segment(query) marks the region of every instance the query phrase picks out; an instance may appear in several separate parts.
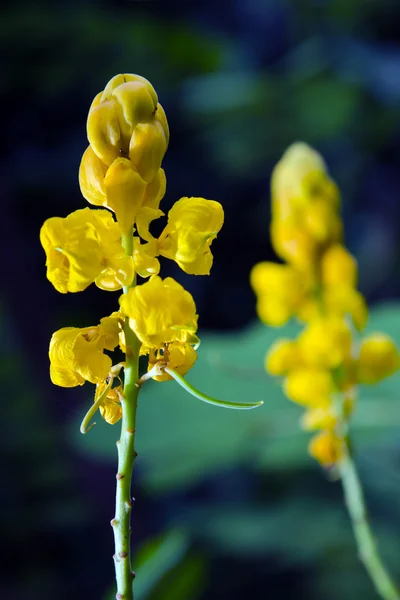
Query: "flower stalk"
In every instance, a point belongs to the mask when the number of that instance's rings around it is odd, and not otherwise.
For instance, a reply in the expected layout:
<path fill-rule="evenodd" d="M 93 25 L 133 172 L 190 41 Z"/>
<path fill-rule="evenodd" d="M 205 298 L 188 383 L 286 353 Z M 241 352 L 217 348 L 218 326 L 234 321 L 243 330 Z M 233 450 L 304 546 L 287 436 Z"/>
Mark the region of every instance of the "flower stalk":
<path fill-rule="evenodd" d="M 358 549 L 360 559 L 364 565 L 377 592 L 384 600 L 400 600 L 400 594 L 398 589 L 382 561 L 379 555 L 376 542 L 372 533 L 368 520 L 363 491 L 354 462 L 350 454 L 348 452 L 340 462 L 338 467 L 343 487 L 345 500 L 350 517 Z"/>

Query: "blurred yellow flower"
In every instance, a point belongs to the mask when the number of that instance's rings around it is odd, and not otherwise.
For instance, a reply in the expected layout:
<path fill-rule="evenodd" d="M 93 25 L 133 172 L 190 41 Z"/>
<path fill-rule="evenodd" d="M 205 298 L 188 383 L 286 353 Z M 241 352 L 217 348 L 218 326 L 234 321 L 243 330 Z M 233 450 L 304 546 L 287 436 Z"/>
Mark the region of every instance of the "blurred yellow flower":
<path fill-rule="evenodd" d="M 126 256 L 121 244 L 121 232 L 118 224 L 113 219 L 111 214 L 105 210 L 92 210 L 85 208 L 72 213 L 65 218 L 55 217 L 46 220 L 40 231 L 40 239 L 46 254 L 47 277 L 58 291 L 62 293 L 83 291 L 93 282 L 104 290 L 115 290 L 127 285 L 132 281 L 133 273 L 133 263 L 132 258 Z"/>
<path fill-rule="evenodd" d="M 298 338 L 298 344 L 302 359 L 306 364 L 326 368 L 335 368 L 351 356 L 352 344 L 352 333 L 349 324 L 342 318 L 335 315 L 324 317 L 319 317 L 311 321 L 302 332 Z"/>
<path fill-rule="evenodd" d="M 296 342 L 289 339 L 279 339 L 271 346 L 265 357 L 265 368 L 271 375 L 280 376 L 286 375 L 291 370 L 299 366 L 300 366 L 300 356 Z"/>
<path fill-rule="evenodd" d="M 310 455 L 316 459 L 323 467 L 330 467 L 338 463 L 344 455 L 345 451 L 345 444 L 342 438 L 331 431 L 322 431 L 311 439 L 308 448 Z"/>
<path fill-rule="evenodd" d="M 190 293 L 172 278 L 167 278 L 163 280 L 157 276 L 152 276 L 148 282 L 129 290 L 127 294 L 123 294 L 120 299 L 121 310 L 125 316 L 129 317 L 129 325 L 141 342 L 152 348 L 158 349 L 164 344 L 172 342 L 190 342 L 197 330 L 197 319 L 195 303 Z"/>
<path fill-rule="evenodd" d="M 313 367 L 299 367 L 290 371 L 284 382 L 284 391 L 290 400 L 305 406 L 314 407 L 325 407 L 330 405 L 330 398 L 334 388 L 332 377 L 329 371 L 321 368 Z"/>
<path fill-rule="evenodd" d="M 165 257 L 176 261 L 183 271 L 189 274 L 201 275 L 210 274 L 213 258 L 210 248 L 211 243 L 217 236 L 223 224 L 224 218 L 223 208 L 219 202 L 198 198 L 189 198 L 185 197 L 177 201 L 168 213 L 168 223 L 157 242 L 160 254 Z"/>
<path fill-rule="evenodd" d="M 281 326 L 294 316 L 304 300 L 306 293 L 307 280 L 299 271 L 287 265 L 282 265 L 271 262 L 262 262 L 255 265 L 252 269 L 250 275 L 250 283 L 257 297 L 257 312 L 260 320 L 267 324 L 274 326 Z"/>
<path fill-rule="evenodd" d="M 63 387 L 73 387 L 84 384 L 86 380 L 93 383 L 100 383 L 108 377 L 112 364 L 110 357 L 104 354 L 104 350 L 114 350 L 119 342 L 120 320 L 116 317 L 107 317 L 100 320 L 100 325 L 91 327 L 81 328 L 67 327 L 56 331 L 51 338 L 49 350 L 50 366 L 50 378 L 54 384 Z"/>
<path fill-rule="evenodd" d="M 323 284 L 329 286 L 344 286 L 355 287 L 357 283 L 357 263 L 353 256 L 340 244 L 334 244 L 325 252 L 321 260 L 321 276 Z"/>
<path fill-rule="evenodd" d="M 400 367 L 400 357 L 398 348 L 392 339 L 388 336 L 382 333 L 375 333 L 363 339 L 361 343 L 358 364 L 358 381 L 361 383 L 374 384 L 391 375 L 397 371 Z"/>

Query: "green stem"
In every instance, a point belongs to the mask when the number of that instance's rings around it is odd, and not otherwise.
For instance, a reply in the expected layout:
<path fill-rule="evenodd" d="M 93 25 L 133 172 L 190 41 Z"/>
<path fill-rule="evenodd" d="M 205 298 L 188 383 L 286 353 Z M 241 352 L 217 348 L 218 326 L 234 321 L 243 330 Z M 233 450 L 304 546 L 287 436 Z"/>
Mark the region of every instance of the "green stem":
<path fill-rule="evenodd" d="M 120 439 L 117 443 L 118 453 L 118 465 L 116 493 L 116 506 L 115 517 L 111 523 L 114 531 L 115 547 L 114 559 L 117 587 L 116 600 L 133 600 L 133 592 L 132 585 L 134 574 L 131 569 L 130 534 L 131 534 L 130 519 L 132 506 L 131 487 L 132 472 L 136 454 L 134 447 L 137 405 L 139 388 L 137 384 L 139 376 L 138 369 L 140 342 L 129 327 L 129 319 L 126 319 L 124 327 L 126 346 L 126 361 L 124 371 L 124 393 L 121 401 L 122 409 L 122 422 Z M 133 233 L 131 229 L 127 234 L 122 236 L 122 241 L 126 254 L 132 255 L 133 249 Z M 124 288 L 124 293 L 128 292 L 128 288 Z"/>
<path fill-rule="evenodd" d="M 400 600 L 400 594 L 398 589 L 380 558 L 375 540 L 371 531 L 366 512 L 365 502 L 361 484 L 353 461 L 350 455 L 346 455 L 340 463 L 339 467 L 344 493 L 346 504 L 350 515 L 355 536 L 357 543 L 359 555 L 379 595 L 385 600 Z"/>

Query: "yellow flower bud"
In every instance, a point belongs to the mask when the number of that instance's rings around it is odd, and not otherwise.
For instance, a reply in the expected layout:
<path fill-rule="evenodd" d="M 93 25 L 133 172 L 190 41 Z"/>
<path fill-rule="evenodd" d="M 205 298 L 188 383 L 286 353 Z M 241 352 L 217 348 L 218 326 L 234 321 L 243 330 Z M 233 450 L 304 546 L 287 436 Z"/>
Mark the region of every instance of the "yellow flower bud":
<path fill-rule="evenodd" d="M 157 120 L 150 123 L 139 123 L 134 130 L 130 141 L 129 152 L 129 156 L 130 160 L 141 177 L 148 183 L 154 179 L 160 167 L 167 148 L 167 142 L 162 125 Z"/>
<path fill-rule="evenodd" d="M 347 315 L 351 317 L 356 328 L 359 332 L 365 327 L 368 317 L 368 309 L 364 298 L 360 292 L 349 286 L 332 286 L 325 287 L 322 295 L 325 308 L 327 313 L 331 315 L 335 315 L 344 317 Z"/>
<path fill-rule="evenodd" d="M 160 268 L 160 264 L 156 256 L 158 256 L 156 240 L 142 244 L 136 236 L 134 239 L 134 247 L 133 258 L 135 271 L 142 277 L 146 278 L 152 275 L 158 275 Z"/>
<path fill-rule="evenodd" d="M 111 214 L 105 210 L 92 210 L 86 208 L 73 212 L 65 218 L 54 217 L 46 220 L 41 229 L 40 239 L 46 254 L 47 277 L 58 291 L 62 293 L 83 291 L 93 282 L 104 289 L 114 290 L 119 289 L 124 285 L 129 285 L 133 277 L 133 262 L 131 258 L 126 256 L 121 244 L 121 232 L 119 226 L 113 219 Z M 107 285 L 101 284 L 104 280 L 108 281 Z"/>
<path fill-rule="evenodd" d="M 355 287 L 357 283 L 357 263 L 353 256 L 340 244 L 334 244 L 325 252 L 322 258 L 321 265 L 322 283 L 327 286 L 342 286 Z"/>
<path fill-rule="evenodd" d="M 329 371 L 323 369 L 300 367 L 290 371 L 284 382 L 284 391 L 288 398 L 295 402 L 305 406 L 316 407 L 321 407 L 329 406 L 330 402 L 330 397 L 334 389 L 332 377 Z"/>
<path fill-rule="evenodd" d="M 120 225 L 122 230 L 126 231 L 133 225 L 142 205 L 146 190 L 146 183 L 140 176 L 134 168 L 129 160 L 124 158 L 119 158 L 112 163 L 107 172 L 104 181 L 107 197 L 107 207 L 113 210 Z"/>
<path fill-rule="evenodd" d="M 307 281 L 299 271 L 287 265 L 282 265 L 271 262 L 262 262 L 255 265 L 252 269 L 250 275 L 250 283 L 257 296 L 257 313 L 261 321 L 272 326 L 280 326 L 287 322 L 297 311 L 305 299 Z"/>
<path fill-rule="evenodd" d="M 302 418 L 301 423 L 302 428 L 307 431 L 311 431 L 320 429 L 329 430 L 333 430 L 336 426 L 338 422 L 338 419 L 331 407 L 323 408 L 317 407 L 309 409 L 305 412 Z"/>
<path fill-rule="evenodd" d="M 183 271 L 189 274 L 201 275 L 210 274 L 213 258 L 210 248 L 212 242 L 217 236 L 223 224 L 224 218 L 223 208 L 219 202 L 198 198 L 189 198 L 185 197 L 177 201 L 168 213 L 168 223 L 157 242 L 160 254 L 165 257 L 176 261 Z"/>
<path fill-rule="evenodd" d="M 382 333 L 375 333 L 362 340 L 360 350 L 358 365 L 358 381 L 361 383 L 373 384 L 378 382 L 396 372 L 400 367 L 400 358 L 399 351 L 393 340 L 388 336 Z"/>
<path fill-rule="evenodd" d="M 303 359 L 306 364 L 329 368 L 333 368 L 337 367 L 351 356 L 352 340 L 352 336 L 350 327 L 343 318 L 334 316 L 321 317 L 312 321 L 298 337 L 299 350 Z"/>
<path fill-rule="evenodd" d="M 98 95 L 90 107 L 87 124 L 88 140 L 94 152 L 102 162 L 109 166 L 116 158 L 128 156 L 129 146 L 133 131 L 139 122 L 145 123 L 154 120 L 157 107 L 157 95 L 149 82 L 140 76 L 125 74 L 115 76 L 107 85 L 103 93 Z"/>
<path fill-rule="evenodd" d="M 265 370 L 272 375 L 280 376 L 285 375 L 290 371 L 300 366 L 300 356 L 295 341 L 288 339 L 278 339 L 271 347 L 265 357 Z"/>
<path fill-rule="evenodd" d="M 313 437 L 310 442 L 308 448 L 310 455 L 314 458 L 324 467 L 331 467 L 338 463 L 344 455 L 345 449 L 345 442 L 331 431 L 322 431 Z"/>
<path fill-rule="evenodd" d="M 82 195 L 90 203 L 97 206 L 107 206 L 107 199 L 106 190 L 104 184 L 104 180 L 107 170 L 107 165 L 104 164 L 93 151 L 94 150 L 89 145 L 82 157 L 79 172 L 79 183 Z"/>
<path fill-rule="evenodd" d="M 113 350 L 118 344 L 118 337 L 120 329 L 120 324 L 118 318 L 106 317 L 97 327 L 77 328 L 71 327 L 63 328 L 55 332 L 51 338 L 49 350 L 50 366 L 50 377 L 53 383 L 62 387 L 74 387 L 82 384 L 86 381 L 93 383 L 99 383 L 107 378 L 112 365 L 111 358 L 104 354 L 104 349 Z"/>
<path fill-rule="evenodd" d="M 153 348 L 160 348 L 163 344 L 176 341 L 181 342 L 190 342 L 197 330 L 197 319 L 195 303 L 190 293 L 186 290 L 171 277 L 164 280 L 157 276 L 152 276 L 148 282 L 130 289 L 127 294 L 123 294 L 120 299 L 121 310 L 129 319 L 130 326 L 141 342 Z"/>
<path fill-rule="evenodd" d="M 320 199 L 314 200 L 304 209 L 304 223 L 307 230 L 310 235 L 315 242 L 316 246 L 322 247 L 327 244 L 341 239 L 342 235 L 342 224 L 339 217 L 336 213 L 335 208 L 324 198 Z"/>
<path fill-rule="evenodd" d="M 292 219 L 281 220 L 274 218 L 271 223 L 270 231 L 272 244 L 275 251 L 281 258 L 292 264 L 302 270 L 307 270 L 313 267 L 317 254 L 317 248 L 315 242 L 305 229 L 303 224 L 295 224 Z"/>
<path fill-rule="evenodd" d="M 174 342 L 165 346 L 161 354 L 160 350 L 157 350 L 150 352 L 148 371 L 150 371 L 157 363 L 161 363 L 173 369 L 183 376 L 191 369 L 197 359 L 197 354 L 195 350 L 191 345 L 187 343 Z M 151 377 L 157 381 L 164 381 L 173 379 L 167 372 L 162 374 Z"/>

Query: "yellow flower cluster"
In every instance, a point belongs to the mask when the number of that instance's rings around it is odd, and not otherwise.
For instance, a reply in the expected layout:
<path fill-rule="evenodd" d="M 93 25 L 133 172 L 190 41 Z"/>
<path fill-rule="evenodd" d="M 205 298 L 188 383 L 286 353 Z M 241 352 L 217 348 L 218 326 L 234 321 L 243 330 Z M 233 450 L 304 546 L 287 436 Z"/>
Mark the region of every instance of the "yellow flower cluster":
<path fill-rule="evenodd" d="M 47 277 L 60 293 L 83 291 L 92 283 L 104 290 L 113 291 L 125 288 L 120 300 L 120 311 L 103 319 L 97 327 L 61 329 L 53 335 L 49 350 L 51 379 L 57 386 L 74 387 L 88 381 L 97 385 L 95 401 L 105 395 L 101 408 L 103 416 L 110 424 L 122 417 L 119 403 L 120 387 L 105 390 L 113 374 L 112 359 L 104 352 L 113 350 L 119 345 L 125 349 L 124 319 L 128 319 L 129 326 L 141 344 L 140 354 L 149 356 L 149 370 L 160 367 L 153 378 L 159 380 L 172 379 L 161 367 L 165 365 L 183 375 L 191 368 L 197 357 L 194 347 L 198 345 L 196 308 L 192 296 L 172 278 L 160 279 L 159 255 L 173 260 L 188 274 L 204 275 L 210 273 L 213 258 L 210 247 L 223 225 L 224 215 L 221 204 L 212 200 L 185 197 L 177 201 L 169 212 L 167 222 L 158 239 L 150 233 L 150 223 L 165 215 L 159 207 L 166 190 L 166 177 L 161 165 L 169 140 L 169 130 L 166 116 L 152 85 L 140 75 L 122 74 L 112 78 L 103 91 L 96 96 L 90 108 L 87 123 L 88 147 L 82 158 L 79 174 L 81 193 L 95 209 L 85 208 L 76 211 L 64 218 L 54 217 L 44 221 L 39 237 L 46 254 Z M 136 281 L 136 275 L 150 279 L 139 286 Z"/>
<path fill-rule="evenodd" d="M 358 383 L 375 383 L 395 372 L 400 366 L 399 352 L 394 343 L 388 336 L 378 333 L 359 340 L 359 334 L 365 326 L 368 314 L 365 300 L 357 290 L 357 265 L 355 260 L 342 244 L 342 225 L 339 213 L 340 204 L 338 189 L 327 173 L 327 169 L 320 155 L 304 143 L 295 143 L 285 153 L 275 168 L 272 177 L 272 212 L 271 235 L 275 251 L 286 263 L 261 262 L 253 267 L 250 278 L 257 300 L 257 311 L 260 319 L 268 325 L 281 326 L 294 316 L 305 324 L 297 340 L 280 339 L 270 348 L 265 360 L 266 370 L 273 375 L 284 377 L 283 388 L 288 397 L 306 409 L 301 425 L 307 430 L 320 430 L 310 442 L 309 451 L 323 466 L 335 465 L 346 452 L 346 438 L 349 419 L 354 408 Z"/>

